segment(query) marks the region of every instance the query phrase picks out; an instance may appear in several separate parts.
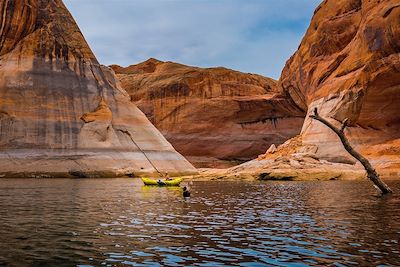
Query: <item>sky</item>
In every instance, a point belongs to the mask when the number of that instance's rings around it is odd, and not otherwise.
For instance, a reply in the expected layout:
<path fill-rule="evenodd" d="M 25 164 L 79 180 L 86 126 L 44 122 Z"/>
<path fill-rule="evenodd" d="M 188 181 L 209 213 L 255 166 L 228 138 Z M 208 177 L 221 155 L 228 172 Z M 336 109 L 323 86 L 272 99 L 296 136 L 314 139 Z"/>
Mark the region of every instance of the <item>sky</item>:
<path fill-rule="evenodd" d="M 323 0 L 63 0 L 74 17 L 86 39 L 100 62 L 106 65 L 117 64 L 123 66 L 127 66 L 144 61 L 152 57 L 160 60 L 177 62 L 188 65 L 203 67 L 214 67 L 221 66 L 249 73 L 255 73 L 278 79 L 285 63 L 296 50 L 307 29 L 315 8 Z"/>

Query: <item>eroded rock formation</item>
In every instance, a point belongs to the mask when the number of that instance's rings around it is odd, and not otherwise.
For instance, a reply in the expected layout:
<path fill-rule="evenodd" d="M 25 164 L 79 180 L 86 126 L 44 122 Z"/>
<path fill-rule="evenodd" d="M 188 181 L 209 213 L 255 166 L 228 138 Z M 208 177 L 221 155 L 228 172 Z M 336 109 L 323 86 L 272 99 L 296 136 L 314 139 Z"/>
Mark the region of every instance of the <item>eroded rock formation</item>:
<path fill-rule="evenodd" d="M 119 85 L 112 70 L 99 64 L 90 49 L 76 24 L 61 0 L 0 0 L 0 173 L 7 176 L 111 176 L 130 173 L 134 174 L 155 172 L 155 169 L 142 152 L 143 150 L 158 170 L 174 173 L 186 173 L 194 171 L 194 167 L 180 155 L 173 148 L 137 107 L 130 100 L 129 96 Z"/>
<path fill-rule="evenodd" d="M 340 123 L 344 118 L 349 118 L 352 126 L 346 131 L 352 143 L 367 156 L 375 160 L 375 164 L 381 167 L 395 167 L 400 168 L 400 150 L 398 145 L 400 137 L 400 5 L 398 0 L 341 0 L 337 1 L 325 0 L 316 10 L 308 30 L 298 50 L 287 63 L 279 83 L 288 92 L 297 104 L 310 112 L 317 106 L 322 117 L 331 118 L 334 123 Z M 308 145 L 315 145 L 319 157 L 328 159 L 332 161 L 343 161 L 348 162 L 350 159 L 333 133 L 323 125 L 307 117 L 302 130 L 303 142 Z M 397 161 L 392 159 L 397 156 Z"/>
<path fill-rule="evenodd" d="M 166 137 L 178 151 L 199 167 L 222 167 L 235 164 L 239 161 L 252 159 L 264 152 L 272 144 L 280 144 L 299 133 L 306 113 L 298 108 L 290 99 L 278 91 L 276 81 L 254 74 L 247 74 L 223 68 L 211 68 L 207 69 L 187 66 L 171 62 L 163 62 L 152 58 L 142 63 L 125 68 L 118 66 L 112 66 L 121 82 L 123 87 L 131 96 L 132 101 L 148 116 L 153 123 Z"/>
<path fill-rule="evenodd" d="M 281 90 L 292 98 L 296 105 L 310 114 L 316 106 L 321 116 L 329 119 L 332 124 L 339 125 L 346 118 L 350 119 L 351 124 L 345 131 L 351 142 L 361 153 L 367 157 L 384 177 L 398 177 L 400 173 L 400 6 L 399 0 L 326 0 L 316 9 L 309 28 L 297 51 L 288 61 L 282 73 L 279 83 Z M 296 178 L 335 179 L 344 178 L 349 170 L 351 175 L 357 178 L 360 168 L 344 149 L 339 139 L 329 128 L 307 116 L 300 135 L 294 139 L 287 142 L 272 153 L 267 153 L 255 160 L 233 169 L 229 172 L 270 173 L 270 177 Z"/>

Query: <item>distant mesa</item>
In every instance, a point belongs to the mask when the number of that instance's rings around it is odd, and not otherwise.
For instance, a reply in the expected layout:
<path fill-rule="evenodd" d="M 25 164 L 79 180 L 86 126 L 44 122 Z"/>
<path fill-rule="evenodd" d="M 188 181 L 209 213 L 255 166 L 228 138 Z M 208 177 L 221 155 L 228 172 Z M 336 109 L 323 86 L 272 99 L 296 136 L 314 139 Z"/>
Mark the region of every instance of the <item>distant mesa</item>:
<path fill-rule="evenodd" d="M 176 149 L 191 161 L 196 167 L 225 167 L 235 165 L 241 162 L 252 159 L 264 152 L 272 144 L 279 144 L 300 133 L 301 127 L 304 120 L 305 112 L 297 107 L 291 99 L 281 94 L 275 80 L 254 74 L 247 74 L 221 67 L 215 68 L 205 68 L 193 67 L 171 62 L 165 62 L 152 58 L 144 62 L 124 68 L 116 65 L 111 66 L 116 73 L 124 89 L 130 94 L 131 98 Z"/>
<path fill-rule="evenodd" d="M 193 166 L 176 151 L 146 117 L 130 100 L 129 96 L 119 85 L 114 74 L 110 69 L 99 64 L 73 19 L 61 0 L 8 0 L 0 2 L 0 103 L 0 171 L 2 176 L 35 177 L 110 177 L 118 175 L 138 175 L 142 173 L 155 173 L 156 169 L 178 174 L 191 173 L 195 172 Z"/>

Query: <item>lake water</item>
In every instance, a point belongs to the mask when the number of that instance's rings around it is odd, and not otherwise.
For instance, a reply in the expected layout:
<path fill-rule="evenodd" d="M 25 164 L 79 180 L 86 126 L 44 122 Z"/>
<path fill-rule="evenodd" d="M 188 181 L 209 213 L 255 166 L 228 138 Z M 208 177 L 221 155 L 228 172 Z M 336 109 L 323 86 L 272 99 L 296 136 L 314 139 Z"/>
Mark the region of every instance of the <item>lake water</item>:
<path fill-rule="evenodd" d="M 396 193 L 393 197 L 375 198 L 376 191 L 369 182 L 220 182 L 194 182 L 191 186 L 192 198 L 184 200 L 180 188 L 161 188 L 143 187 L 139 179 L 75 179 L 45 180 L 25 179 L 17 180 L 1 179 L 0 184 L 0 266 L 247 266 L 313 266 L 317 265 L 336 266 L 400 266 L 400 181 L 388 181 Z"/>

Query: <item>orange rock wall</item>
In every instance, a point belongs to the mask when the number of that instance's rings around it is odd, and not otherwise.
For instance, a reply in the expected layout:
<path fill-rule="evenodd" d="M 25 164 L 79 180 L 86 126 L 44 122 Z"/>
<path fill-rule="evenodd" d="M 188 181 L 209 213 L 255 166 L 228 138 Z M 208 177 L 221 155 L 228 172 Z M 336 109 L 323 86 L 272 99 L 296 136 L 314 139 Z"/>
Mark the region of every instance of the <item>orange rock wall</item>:
<path fill-rule="evenodd" d="M 163 62 L 153 59 L 125 68 L 118 66 L 112 66 L 121 82 L 123 87 L 131 96 L 132 101 L 146 114 L 153 123 L 166 137 L 178 151 L 187 157 L 191 162 L 200 167 L 223 167 L 235 164 L 239 161 L 248 160 L 256 157 L 263 152 L 272 144 L 280 144 L 299 133 L 303 122 L 304 112 L 298 108 L 287 98 L 277 91 L 276 81 L 254 74 L 247 74 L 223 68 L 213 68 L 207 69 L 192 67 L 170 62 Z"/>
<path fill-rule="evenodd" d="M 2 176 L 77 176 L 111 176 L 127 174 L 151 173 L 156 172 L 154 165 L 159 170 L 174 173 L 188 173 L 196 171 L 191 164 L 178 154 L 146 117 L 130 100 L 129 95 L 120 87 L 112 70 L 106 67 L 99 65 L 76 24 L 61 0 L 0 0 L 0 171 Z"/>
<path fill-rule="evenodd" d="M 396 165 L 393 156 L 399 158 L 398 142 L 400 137 L 400 6 L 399 0 L 325 0 L 316 10 L 311 22 L 310 26 L 297 51 L 286 64 L 279 82 L 283 90 L 290 95 L 299 107 L 312 111 L 314 107 L 318 107 L 320 114 L 331 119 L 335 123 L 339 124 L 344 118 L 349 118 L 352 123 L 347 132 L 353 143 L 379 166 L 388 167 Z M 302 131 L 303 142 L 309 145 L 314 145 L 319 156 L 335 161 L 346 161 L 350 160 L 335 135 L 323 125 L 310 119 L 306 119 Z"/>

